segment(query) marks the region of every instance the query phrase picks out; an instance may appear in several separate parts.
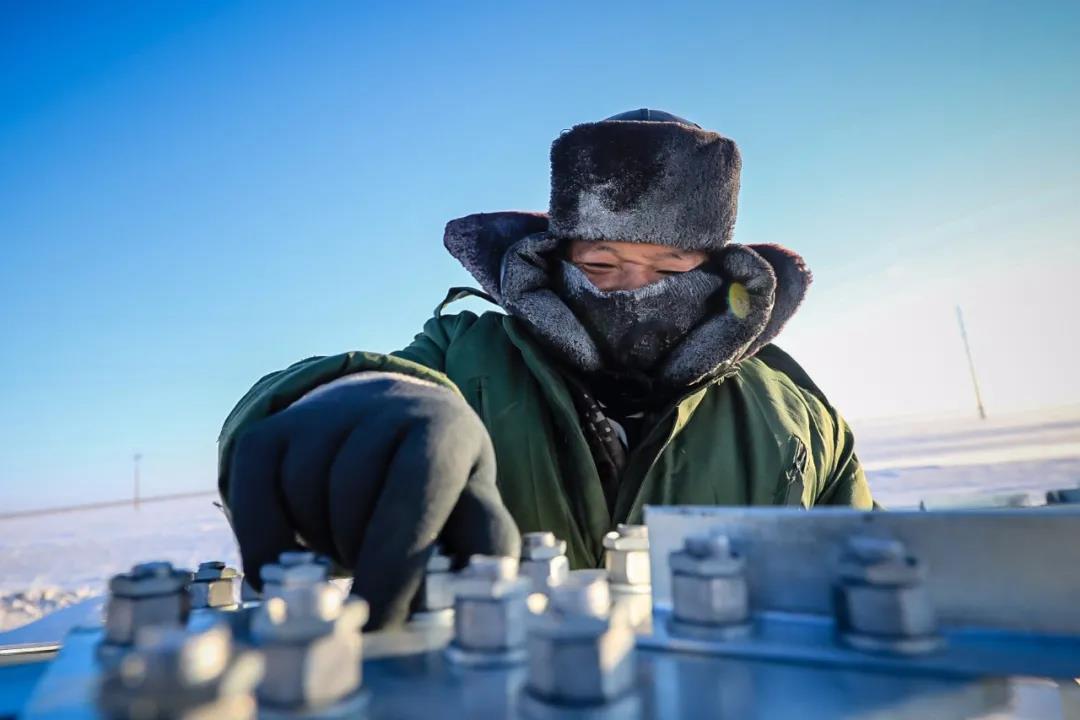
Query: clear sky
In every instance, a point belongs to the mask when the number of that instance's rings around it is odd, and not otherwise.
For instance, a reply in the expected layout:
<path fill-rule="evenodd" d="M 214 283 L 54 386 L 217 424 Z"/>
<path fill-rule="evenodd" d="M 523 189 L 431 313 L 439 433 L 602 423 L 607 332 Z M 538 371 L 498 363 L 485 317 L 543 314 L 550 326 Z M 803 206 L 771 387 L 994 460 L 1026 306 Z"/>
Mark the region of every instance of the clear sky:
<path fill-rule="evenodd" d="M 353 349 L 390 350 L 409 342 L 448 287 L 470 280 L 440 246 L 445 221 L 471 212 L 547 208 L 549 143 L 563 128 L 641 106 L 668 110 L 735 138 L 745 159 L 737 241 L 784 243 L 804 254 L 817 276 L 807 303 L 778 342 L 798 358 L 846 415 L 853 418 L 972 411 L 971 391 L 953 308 L 963 304 L 989 412 L 1080 402 L 1077 319 L 1080 209 L 1080 2 L 961 2 L 643 3 L 471 3 L 233 2 L 0 3 L 0 511 L 127 496 L 133 451 L 142 451 L 147 494 L 213 488 L 217 431 L 233 403 L 259 376 L 305 356 Z"/>

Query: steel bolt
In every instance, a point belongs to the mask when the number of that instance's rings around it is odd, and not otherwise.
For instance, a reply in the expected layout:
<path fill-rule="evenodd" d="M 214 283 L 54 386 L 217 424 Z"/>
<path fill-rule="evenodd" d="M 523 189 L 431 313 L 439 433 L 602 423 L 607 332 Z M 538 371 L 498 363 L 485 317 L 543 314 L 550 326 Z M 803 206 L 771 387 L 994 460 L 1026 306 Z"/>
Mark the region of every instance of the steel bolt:
<path fill-rule="evenodd" d="M 260 576 L 263 582 L 263 597 L 279 596 L 289 588 L 310 586 L 326 581 L 329 575 L 329 562 L 310 552 L 289 551 L 280 554 L 278 563 L 264 564 L 260 570 Z"/>
<path fill-rule="evenodd" d="M 140 630 L 133 649 L 106 673 L 98 692 L 98 707 L 109 718 L 174 718 L 182 720 L 215 717 L 226 717 L 244 720 L 255 717 L 256 706 L 252 693 L 263 672 L 263 659 L 256 651 L 235 652 L 227 625 L 217 623 L 204 628 L 188 631 L 178 628 L 150 627 Z"/>
<path fill-rule="evenodd" d="M 243 577 L 237 570 L 219 561 L 210 561 L 201 563 L 189 587 L 189 591 L 193 608 L 221 608 L 234 607 L 240 603 L 240 587 Z"/>
<path fill-rule="evenodd" d="M 425 577 L 415 604 L 416 612 L 425 613 L 434 613 L 452 609 L 454 601 L 453 574 L 451 570 L 451 559 L 436 549 L 429 558 L 426 566 Z"/>
<path fill-rule="evenodd" d="M 686 629 L 686 624 L 703 626 L 707 628 L 737 627 L 744 630 L 749 618 L 749 605 L 748 590 L 744 572 L 745 563 L 743 558 L 732 550 L 727 535 L 714 532 L 702 535 L 693 535 L 686 538 L 683 549 L 671 554 L 673 613 L 676 630 Z"/>
<path fill-rule="evenodd" d="M 314 710 L 344 702 L 357 693 L 361 685 L 362 644 L 361 629 L 368 616 L 367 603 L 357 598 L 345 599 L 340 590 L 331 584 L 324 582 L 290 589 L 285 595 L 268 598 L 256 613 L 251 625 L 252 640 L 266 658 L 266 674 L 258 689 L 259 701 L 267 706 L 290 710 Z"/>
<path fill-rule="evenodd" d="M 612 596 L 606 571 L 586 569 L 570 572 L 567 581 L 551 589 L 548 608 L 564 616 L 586 616 L 605 618 L 611 612 Z"/>
<path fill-rule="evenodd" d="M 110 579 L 109 588 L 112 593 L 125 597 L 143 597 L 180 592 L 191 579 L 190 571 L 175 568 L 167 560 L 136 564 L 129 573 L 119 574 Z"/>
<path fill-rule="evenodd" d="M 181 627 L 186 623 L 190 609 L 190 600 L 186 589 L 192 576 L 191 571 L 176 569 L 168 562 L 154 562 L 135 565 L 130 572 L 113 576 L 109 581 L 110 595 L 106 608 L 105 643 L 118 646 L 130 646 L 135 640 L 137 632 L 142 628 L 158 625 Z"/>
<path fill-rule="evenodd" d="M 552 532 L 529 532 L 522 535 L 522 557 L 528 559 L 547 559 L 565 554 L 566 543 L 557 539 Z"/>
<path fill-rule="evenodd" d="M 635 681 L 633 631 L 625 608 L 619 603 L 612 605 L 606 574 L 602 571 L 579 571 L 570 574 L 567 581 L 550 589 L 550 602 L 545 612 L 531 619 L 528 638 L 528 691 L 549 705 L 590 705 L 605 704 L 631 692 Z"/>
<path fill-rule="evenodd" d="M 515 558 L 483 556 L 478 555 L 471 558 L 468 566 L 459 573 L 455 585 L 455 637 L 453 648 L 471 658 L 482 662 L 484 656 L 502 656 L 515 655 L 523 651 L 526 638 L 525 621 L 528 613 L 526 601 L 531 585 L 529 580 L 518 576 L 518 562 Z M 460 652 L 450 656 L 464 659 Z"/>
<path fill-rule="evenodd" d="M 619 524 L 614 531 L 607 533 L 602 541 L 605 548 L 605 564 L 611 584 L 626 590 L 631 589 L 648 593 L 651 582 L 648 531 L 646 526 Z"/>
<path fill-rule="evenodd" d="M 565 554 L 566 548 L 565 541 L 558 540 L 552 532 L 532 532 L 524 534 L 522 541 L 522 556 L 520 566 L 520 574 L 531 579 L 534 592 L 547 592 L 550 585 L 561 583 L 565 580 L 569 571 L 569 563 Z"/>
<path fill-rule="evenodd" d="M 917 559 L 909 554 L 905 546 L 897 540 L 855 536 L 849 540 L 840 561 L 836 611 L 838 627 L 844 642 L 865 649 L 907 653 L 922 652 L 936 648 L 941 643 L 936 631 L 936 619 L 931 600 L 924 584 L 925 568 Z"/>

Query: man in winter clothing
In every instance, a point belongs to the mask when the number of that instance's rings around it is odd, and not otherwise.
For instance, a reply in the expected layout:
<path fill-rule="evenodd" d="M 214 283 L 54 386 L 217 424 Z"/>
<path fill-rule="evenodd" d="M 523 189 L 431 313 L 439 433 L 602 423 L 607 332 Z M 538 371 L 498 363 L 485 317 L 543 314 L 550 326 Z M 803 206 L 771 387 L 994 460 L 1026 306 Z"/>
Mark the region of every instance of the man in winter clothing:
<path fill-rule="evenodd" d="M 283 550 L 306 547 L 328 555 L 355 577 L 353 590 L 372 603 L 372 628 L 404 620 L 436 541 L 461 564 L 473 553 L 518 555 L 519 532 L 547 530 L 566 540 L 572 567 L 594 567 L 602 562 L 602 537 L 619 522 L 641 522 L 645 504 L 852 506 L 869 509 L 873 501 L 847 425 L 801 368 L 771 342 L 800 304 L 811 278 L 800 256 L 778 246 L 732 244 L 741 161 L 735 142 L 665 112 L 638 110 L 575 127 L 554 140 L 551 155 L 552 188 L 549 213 L 505 212 L 467 216 L 447 224 L 444 244 L 485 290 L 453 289 L 409 347 L 387 355 L 364 352 L 310 358 L 259 380 L 227 419 L 220 438 L 219 486 L 239 542 L 246 572 L 258 587 L 258 568 Z M 503 312 L 443 314 L 443 306 L 471 292 L 493 300 Z"/>

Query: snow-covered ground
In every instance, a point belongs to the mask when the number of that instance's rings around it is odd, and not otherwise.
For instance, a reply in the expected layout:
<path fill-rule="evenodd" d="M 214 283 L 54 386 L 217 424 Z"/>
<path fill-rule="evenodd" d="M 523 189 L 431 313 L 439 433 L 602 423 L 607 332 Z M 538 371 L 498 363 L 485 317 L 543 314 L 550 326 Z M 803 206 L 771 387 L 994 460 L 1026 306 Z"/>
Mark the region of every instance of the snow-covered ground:
<path fill-rule="evenodd" d="M 156 559 L 168 560 L 181 567 L 194 568 L 202 561 L 220 559 L 236 566 L 238 555 L 228 524 L 220 509 L 213 504 L 216 496 L 208 493 L 204 496 L 157 502 L 145 503 L 137 510 L 129 505 L 31 516 L 0 520 L 0 631 L 38 618 L 45 611 L 103 591 L 110 575 L 129 570 L 135 563 Z"/>
<path fill-rule="evenodd" d="M 1047 490 L 1080 486 L 1080 406 L 995 417 L 985 420 L 974 418 L 859 422 L 855 427 L 857 452 L 866 470 L 876 499 L 888 508 L 916 507 L 921 500 L 950 499 L 958 497 L 1026 493 L 1033 504 L 1041 504 Z"/>
<path fill-rule="evenodd" d="M 235 565 L 239 558 L 227 523 L 210 495 L 144 504 L 140 509 L 124 506 L 0 520 L 0 630 L 23 624 L 46 612 L 103 590 L 107 577 L 148 559 L 167 559 L 182 567 L 195 567 L 201 561 L 219 559 Z M 858 453 L 867 470 L 876 499 L 890 508 L 917 506 L 920 500 L 1024 492 L 1037 502 L 1050 489 L 1080 486 L 1080 409 L 1074 408 L 987 419 L 947 419 L 864 422 L 855 425 Z"/>

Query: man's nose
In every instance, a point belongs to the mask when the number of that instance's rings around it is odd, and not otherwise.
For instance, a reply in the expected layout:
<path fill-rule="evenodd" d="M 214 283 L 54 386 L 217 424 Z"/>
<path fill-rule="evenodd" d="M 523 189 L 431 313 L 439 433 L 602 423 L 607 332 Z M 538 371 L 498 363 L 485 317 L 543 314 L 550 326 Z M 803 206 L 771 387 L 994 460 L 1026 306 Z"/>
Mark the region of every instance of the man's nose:
<path fill-rule="evenodd" d="M 632 264 L 624 267 L 619 289 L 626 290 L 635 290 L 656 281 L 662 276 L 649 266 Z"/>

